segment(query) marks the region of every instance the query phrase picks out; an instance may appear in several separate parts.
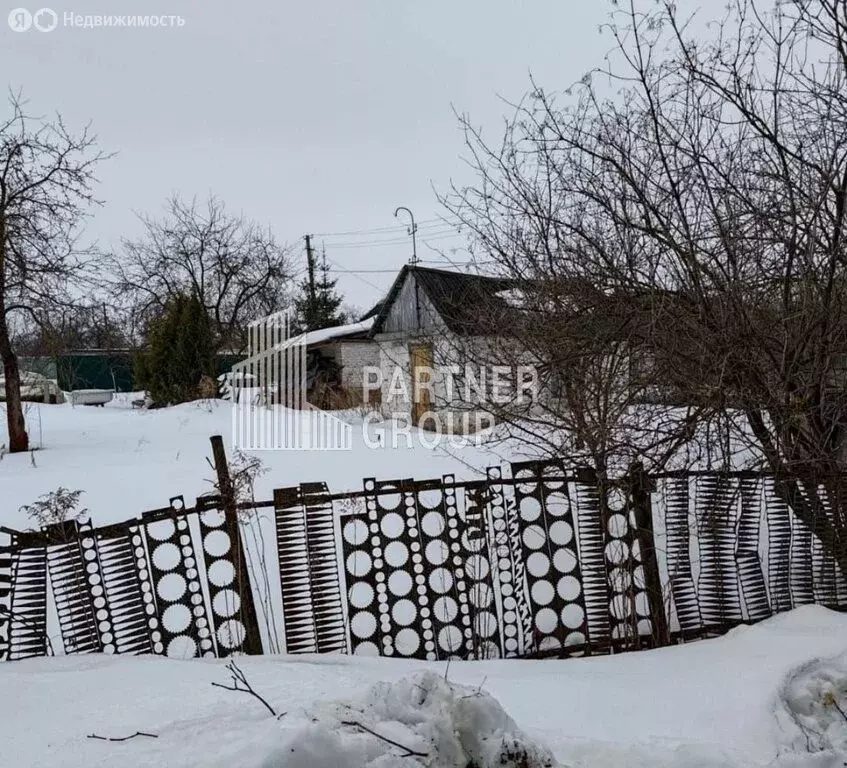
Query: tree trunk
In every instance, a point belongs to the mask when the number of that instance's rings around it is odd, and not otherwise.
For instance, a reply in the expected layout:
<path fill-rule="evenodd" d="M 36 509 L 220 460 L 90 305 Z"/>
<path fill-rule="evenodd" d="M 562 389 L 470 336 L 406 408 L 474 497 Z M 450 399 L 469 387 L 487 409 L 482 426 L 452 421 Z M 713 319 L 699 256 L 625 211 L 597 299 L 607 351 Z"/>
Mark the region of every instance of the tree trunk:
<path fill-rule="evenodd" d="M 0 215 L 0 359 L 2 359 L 5 379 L 5 388 L 7 423 L 10 442 L 8 450 L 12 453 L 29 451 L 29 441 L 22 407 L 20 371 L 17 357 L 12 348 L 8 327 L 5 296 L 5 229 Z"/>
<path fill-rule="evenodd" d="M 0 358 L 2 358 L 5 378 L 5 386 L 7 423 L 10 441 L 9 448 L 10 453 L 23 452 L 29 451 L 29 441 L 22 407 L 20 371 L 17 357 L 13 351 L 11 346 L 4 316 L 0 312 Z"/>

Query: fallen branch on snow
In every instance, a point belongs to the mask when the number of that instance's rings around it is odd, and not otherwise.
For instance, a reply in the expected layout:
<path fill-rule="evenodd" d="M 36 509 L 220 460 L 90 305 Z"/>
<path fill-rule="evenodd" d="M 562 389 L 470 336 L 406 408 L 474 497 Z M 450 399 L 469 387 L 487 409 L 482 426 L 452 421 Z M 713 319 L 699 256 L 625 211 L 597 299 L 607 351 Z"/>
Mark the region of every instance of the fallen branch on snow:
<path fill-rule="evenodd" d="M 158 735 L 144 732 L 137 731 L 137 732 L 129 736 L 123 737 L 106 737 L 95 734 L 91 734 L 86 737 L 89 739 L 100 740 L 112 742 L 121 742 L 130 740 L 137 737 L 158 738 Z"/>
<path fill-rule="evenodd" d="M 341 725 L 349 727 L 356 727 L 370 734 L 384 742 L 403 750 L 407 753 L 401 756 L 405 757 L 413 756 L 420 757 L 428 757 L 428 753 L 420 752 L 415 751 L 404 745 L 394 741 L 378 733 L 359 722 L 353 721 L 342 721 Z"/>

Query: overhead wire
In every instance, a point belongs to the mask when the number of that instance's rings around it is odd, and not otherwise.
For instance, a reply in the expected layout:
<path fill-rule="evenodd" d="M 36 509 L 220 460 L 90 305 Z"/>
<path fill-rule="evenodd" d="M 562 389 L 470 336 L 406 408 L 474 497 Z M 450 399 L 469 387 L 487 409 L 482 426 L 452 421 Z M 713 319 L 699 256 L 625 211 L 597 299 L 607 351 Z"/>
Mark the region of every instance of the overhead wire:
<path fill-rule="evenodd" d="M 370 237 L 359 240 L 354 239 L 346 241 L 336 242 L 330 241 L 331 247 L 338 247 L 348 245 L 354 245 L 389 242 L 398 242 L 408 240 L 410 233 L 408 229 L 402 232 L 387 234 L 382 237 Z M 443 225 L 439 227 L 423 230 L 417 229 L 416 232 L 419 236 L 428 237 L 451 233 L 452 234 L 460 234 L 461 230 L 458 226 L 448 225 Z"/>
<path fill-rule="evenodd" d="M 377 240 L 365 242 L 330 243 L 328 247 L 336 250 L 340 250 L 397 246 L 410 243 L 408 235 L 403 237 L 386 240 Z M 422 242 L 431 241 L 438 241 L 448 239 L 453 239 L 461 236 L 460 233 L 453 231 L 442 231 L 420 238 Z"/>
<path fill-rule="evenodd" d="M 328 257 L 325 260 L 334 267 L 336 272 L 341 273 L 346 273 L 350 274 L 361 282 L 371 287 L 380 292 L 381 296 L 385 291 L 385 289 L 366 279 L 361 277 L 360 275 L 352 271 L 346 271 L 342 269 L 338 263 Z M 392 270 L 392 272 L 396 272 L 396 270 Z"/>
<path fill-rule="evenodd" d="M 325 238 L 355 236 L 407 231 L 408 225 L 394 225 L 383 227 L 336 232 L 316 233 L 312 233 L 314 237 L 320 237 Z M 438 218 L 434 218 L 415 223 L 418 230 L 431 228 L 445 225 L 452 226 L 448 220 Z"/>
<path fill-rule="evenodd" d="M 328 250 L 356 250 L 386 247 L 396 247 L 409 244 L 409 228 L 405 224 L 387 227 L 322 233 L 313 233 L 313 237 L 325 239 L 339 237 L 355 238 L 360 237 L 365 239 L 337 242 L 330 242 L 324 246 L 324 254 Z M 427 243 L 447 241 L 461 236 L 460 225 L 451 223 L 443 219 L 435 218 L 416 223 L 416 231 L 422 243 L 438 254 L 439 253 Z M 361 276 L 365 274 L 396 274 L 398 270 L 389 268 L 346 269 L 335 260 L 325 255 L 326 260 L 336 273 L 349 275 L 383 294 L 384 288 Z M 455 262 L 442 255 L 441 259 L 419 260 L 418 263 L 458 267 L 475 266 L 476 262 Z"/>
<path fill-rule="evenodd" d="M 495 263 L 494 261 L 476 261 L 456 262 L 448 260 L 419 260 L 418 264 L 426 264 L 446 266 L 453 266 L 458 268 L 480 266 Z M 353 275 L 364 274 L 397 274 L 398 270 L 389 268 L 374 268 L 352 269 L 346 269 L 336 265 L 335 272 L 341 274 L 349 274 Z"/>

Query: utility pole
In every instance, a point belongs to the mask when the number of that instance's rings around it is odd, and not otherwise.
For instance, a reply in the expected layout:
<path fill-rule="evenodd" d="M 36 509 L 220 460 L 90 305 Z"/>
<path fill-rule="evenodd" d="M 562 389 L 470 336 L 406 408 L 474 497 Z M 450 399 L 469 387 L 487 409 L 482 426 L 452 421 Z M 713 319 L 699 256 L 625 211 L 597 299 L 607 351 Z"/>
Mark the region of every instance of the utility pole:
<path fill-rule="evenodd" d="M 417 265 L 418 261 L 416 249 L 416 238 L 417 226 L 412 211 L 408 208 L 404 206 L 400 206 L 395 210 L 394 214 L 397 218 L 400 211 L 405 211 L 409 215 L 411 222 L 410 227 L 408 231 L 412 238 L 413 252 L 412 258 L 410 262 L 413 266 Z"/>
<path fill-rule="evenodd" d="M 314 255 L 311 242 L 311 235 L 308 234 L 304 235 L 307 261 L 309 294 L 310 300 L 314 306 L 316 299 L 315 272 L 315 266 Z"/>

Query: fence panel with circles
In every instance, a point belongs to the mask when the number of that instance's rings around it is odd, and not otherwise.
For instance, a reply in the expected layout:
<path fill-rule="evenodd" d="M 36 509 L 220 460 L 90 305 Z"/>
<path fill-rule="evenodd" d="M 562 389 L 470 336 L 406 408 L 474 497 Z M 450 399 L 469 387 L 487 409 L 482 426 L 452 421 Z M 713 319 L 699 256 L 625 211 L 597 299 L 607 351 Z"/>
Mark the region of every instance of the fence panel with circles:
<path fill-rule="evenodd" d="M 263 652 L 255 605 L 259 599 L 266 619 L 282 605 L 282 632 L 269 621 L 265 629 L 273 647 L 292 653 L 348 653 L 431 660 L 583 655 L 624 651 L 706 637 L 811 602 L 847 608 L 847 584 L 829 533 L 841 518 L 843 483 L 832 492 L 806 484 L 803 498 L 791 497 L 773 477 L 750 473 L 633 474 L 601 484 L 590 472 L 569 470 L 563 461 L 552 459 L 489 468 L 477 479 L 461 482 L 451 475 L 431 480 L 364 480 L 362 491 L 335 494 L 322 482 L 275 490 L 274 501 L 248 506 L 273 509 L 273 536 L 259 538 L 276 549 L 277 574 L 246 558 L 240 527 L 262 524 L 263 514 L 239 521 L 235 510 L 224 515 L 221 496 L 204 496 L 189 510 L 178 496 L 165 507 L 120 524 L 96 527 L 87 522 L 65 522 L 24 533 L 0 527 L 0 659 L 12 660 L 55 653 L 151 653 L 182 658 Z"/>
<path fill-rule="evenodd" d="M 386 483 L 367 478 L 364 484 L 364 509 L 341 516 L 342 550 L 349 605 L 351 648 L 353 653 L 430 659 L 490 657 L 500 656 L 491 564 L 484 540 L 458 509 L 452 476 L 439 481 L 418 482 L 407 480 Z"/>
<path fill-rule="evenodd" d="M 89 522 L 69 522 L 45 526 L 39 532 L 13 532 L 0 552 L 0 657 L 12 660 L 56 653 L 47 625 L 55 621 L 64 653 L 150 653 L 179 658 L 202 656 L 224 656 L 244 650 L 261 651 L 260 637 L 251 637 L 246 628 L 256 624 L 244 615 L 254 610 L 252 591 L 239 588 L 245 582 L 236 578 L 241 542 L 232 540 L 233 526 L 225 526 L 225 517 L 212 500 L 206 499 L 195 509 L 186 510 L 181 497 L 174 498 L 169 507 L 144 513 L 139 519 L 95 529 Z"/>
<path fill-rule="evenodd" d="M 366 480 L 360 509 L 340 515 L 341 557 L 348 603 L 350 650 L 355 654 L 400 656 L 434 660 L 448 658 L 493 658 L 537 654 L 567 655 L 609 650 L 610 641 L 621 648 L 653 635 L 641 564 L 626 499 L 604 525 L 597 488 L 587 488 L 559 462 L 525 462 L 511 466 L 511 479 L 498 467 L 488 468 L 485 480 L 457 484 L 452 476 L 427 482 Z M 580 560 L 587 559 L 591 578 L 586 583 Z"/>
<path fill-rule="evenodd" d="M 429 481 L 368 479 L 363 492 L 339 495 L 350 509 L 338 510 L 339 566 L 343 584 L 342 614 L 351 653 L 428 659 L 582 655 L 632 650 L 713 635 L 735 625 L 763 620 L 774 612 L 812 601 L 847 607 L 847 589 L 831 554 L 775 492 L 769 477 L 749 474 L 696 473 L 646 478 L 649 492 L 635 494 L 634 475 L 601 484 L 588 471 L 567 471 L 562 461 L 541 461 L 489 468 L 483 478 L 459 483 L 451 476 Z"/>

